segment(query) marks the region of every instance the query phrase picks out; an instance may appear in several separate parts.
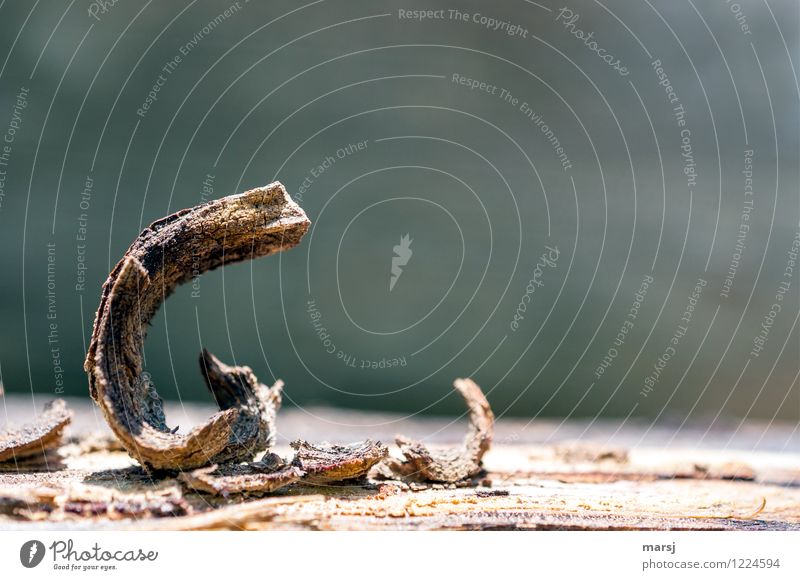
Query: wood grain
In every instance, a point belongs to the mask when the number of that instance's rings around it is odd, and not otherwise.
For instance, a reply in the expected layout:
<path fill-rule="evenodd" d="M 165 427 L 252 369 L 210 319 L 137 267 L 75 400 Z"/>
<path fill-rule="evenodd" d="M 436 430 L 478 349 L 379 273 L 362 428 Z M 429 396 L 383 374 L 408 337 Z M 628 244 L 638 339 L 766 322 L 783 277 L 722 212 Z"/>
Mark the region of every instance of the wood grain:
<path fill-rule="evenodd" d="M 191 491 L 173 475 L 161 477 L 143 471 L 117 444 L 89 401 L 68 401 L 75 414 L 70 433 L 72 440 L 58 449 L 58 460 L 36 469 L 5 464 L 0 471 L 0 529 L 317 529 L 322 530 L 441 529 L 591 529 L 800 530 L 800 441 L 793 425 L 732 424 L 703 436 L 704 425 L 690 425 L 676 435 L 671 427 L 634 423 L 542 420 L 527 426 L 527 421 L 498 419 L 493 446 L 484 457 L 486 472 L 467 487 L 444 484 L 406 486 L 395 482 L 370 480 L 348 485 L 294 484 L 268 497 L 235 496 L 225 498 Z M 465 422 L 439 418 L 406 419 L 398 416 L 319 409 L 287 409 L 280 415 L 277 454 L 290 460 L 293 452 L 287 443 L 294 438 L 344 442 L 371 437 L 391 441 L 389 433 L 401 431 L 434 447 L 460 441 Z M 185 428 L 208 417 L 209 407 L 186 405 L 166 409 Z M 29 399 L 10 396 L 0 402 L 8 416 L 23 422 L 35 410 Z M 390 445 L 391 454 L 400 457 L 396 446 Z"/>

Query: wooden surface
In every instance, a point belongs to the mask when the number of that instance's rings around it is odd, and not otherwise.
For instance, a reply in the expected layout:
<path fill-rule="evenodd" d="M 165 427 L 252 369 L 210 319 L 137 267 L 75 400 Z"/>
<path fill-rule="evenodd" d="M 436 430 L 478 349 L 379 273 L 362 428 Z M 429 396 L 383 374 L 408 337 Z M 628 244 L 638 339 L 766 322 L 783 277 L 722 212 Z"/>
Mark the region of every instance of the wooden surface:
<path fill-rule="evenodd" d="M 349 485 L 313 486 L 296 484 L 268 497 L 216 497 L 187 491 L 174 477 L 156 477 L 141 470 L 124 451 L 116 450 L 98 410 L 87 400 L 68 400 L 76 416 L 66 435 L 70 440 L 45 467 L 33 470 L 8 464 L 0 468 L 0 529 L 336 529 L 709 529 L 800 530 L 800 429 L 793 425 L 730 422 L 709 432 L 703 424 L 685 425 L 676 433 L 679 423 L 655 426 L 634 422 L 575 420 L 497 420 L 494 445 L 484 459 L 486 474 L 467 487 L 432 485 L 414 488 L 398 483 L 372 480 Z M 284 409 L 278 417 L 280 455 L 291 458 L 290 439 L 345 443 L 369 437 L 383 440 L 394 454 L 393 435 L 398 432 L 433 445 L 459 442 L 466 428 L 463 420 L 396 416 L 325 409 Z M 46 400 L 10 396 L 0 400 L 0 414 L 15 425 L 30 419 Z M 167 408 L 169 423 L 186 429 L 210 416 L 210 406 L 172 405 Z"/>

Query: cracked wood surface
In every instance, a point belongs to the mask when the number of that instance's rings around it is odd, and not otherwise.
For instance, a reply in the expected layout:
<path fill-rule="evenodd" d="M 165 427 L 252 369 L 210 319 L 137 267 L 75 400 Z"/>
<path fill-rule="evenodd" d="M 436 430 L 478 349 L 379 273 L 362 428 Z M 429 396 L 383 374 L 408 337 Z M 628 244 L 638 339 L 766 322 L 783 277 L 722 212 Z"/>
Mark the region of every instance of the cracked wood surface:
<path fill-rule="evenodd" d="M 119 445 L 89 400 L 68 400 L 75 414 L 64 445 L 39 468 L 18 468 L 12 463 L 0 465 L 0 529 L 325 529 L 667 529 L 800 530 L 800 431 L 792 425 L 732 424 L 707 433 L 703 425 L 686 427 L 673 439 L 673 428 L 634 423 L 540 420 L 528 426 L 523 420 L 498 419 L 492 447 L 483 458 L 486 471 L 466 487 L 444 484 L 412 485 L 371 479 L 332 485 L 299 481 L 263 498 L 247 495 L 219 496 L 193 491 L 176 477 L 157 478 L 139 467 Z M 424 442 L 433 449 L 462 440 L 466 422 L 440 418 L 406 418 L 396 415 L 313 409 L 285 409 L 278 424 L 277 447 L 271 450 L 290 461 L 293 453 L 289 443 L 292 439 L 351 441 L 372 438 L 390 442 L 397 431 Z M 175 422 L 188 428 L 207 419 L 210 408 L 204 405 L 166 405 L 166 412 Z M 21 425 L 38 411 L 29 398 L 10 396 L 0 401 L 4 416 Z M 390 454 L 400 459 L 400 449 L 390 444 Z"/>

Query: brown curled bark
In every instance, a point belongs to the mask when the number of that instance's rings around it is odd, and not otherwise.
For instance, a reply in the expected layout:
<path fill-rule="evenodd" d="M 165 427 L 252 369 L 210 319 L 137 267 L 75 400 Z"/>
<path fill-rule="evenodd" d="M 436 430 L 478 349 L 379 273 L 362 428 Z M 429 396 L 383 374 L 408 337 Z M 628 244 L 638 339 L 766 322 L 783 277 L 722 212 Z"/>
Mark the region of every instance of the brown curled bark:
<path fill-rule="evenodd" d="M 226 496 L 239 493 L 269 493 L 297 481 L 303 476 L 304 472 L 295 466 L 287 465 L 278 455 L 268 452 L 262 460 L 245 464 L 239 464 L 215 465 L 180 474 L 179 478 L 189 487 L 197 491 Z"/>
<path fill-rule="evenodd" d="M 244 458 L 250 459 L 257 453 L 269 448 L 275 444 L 276 427 L 275 420 L 282 401 L 281 397 L 283 382 L 279 380 L 271 387 L 261 384 L 248 366 L 229 366 L 222 363 L 213 355 L 204 349 L 200 356 L 201 369 L 207 386 L 216 399 L 220 410 L 237 409 L 240 413 L 234 428 L 235 439 L 231 440 L 224 450 L 215 456 L 216 462 L 233 461 L 240 461 Z"/>
<path fill-rule="evenodd" d="M 313 444 L 298 439 L 290 444 L 297 452 L 291 464 L 305 471 L 304 481 L 315 483 L 328 483 L 359 478 L 367 474 L 372 467 L 388 455 L 388 449 L 380 443 L 369 440 L 349 445 L 336 445 L 327 443 Z"/>
<path fill-rule="evenodd" d="M 56 399 L 46 405 L 43 412 L 37 417 L 33 423 L 25 425 L 19 429 L 8 431 L 0 435 L 0 462 L 26 460 L 45 456 L 50 451 L 58 447 L 61 441 L 64 429 L 71 421 L 72 413 L 66 406 L 65 400 Z"/>
<path fill-rule="evenodd" d="M 147 468 L 164 469 L 192 469 L 219 462 L 250 460 L 272 441 L 272 430 L 269 424 L 280 398 L 280 385 L 269 389 L 258 383 L 248 367 L 227 367 L 206 352 L 201 356 L 206 383 L 217 399 L 221 411 L 185 435 L 177 434 L 167 426 L 159 396 L 142 369 L 142 352 L 148 323 L 162 303 L 176 287 L 195 276 L 223 265 L 273 254 L 297 245 L 311 224 L 302 209 L 293 201 L 280 183 L 276 183 L 186 209 L 154 222 L 139 235 L 113 270 L 104 284 L 85 365 L 92 397 L 101 408 L 108 423 L 129 454 Z"/>
<path fill-rule="evenodd" d="M 469 409 L 469 430 L 461 448 L 429 449 L 422 443 L 399 436 L 395 439 L 405 458 L 404 462 L 392 459 L 385 464 L 398 476 L 435 482 L 454 483 L 479 474 L 482 468 L 482 458 L 491 445 L 494 417 L 488 402 L 477 384 L 469 379 L 456 379 L 454 385 L 463 397 Z"/>

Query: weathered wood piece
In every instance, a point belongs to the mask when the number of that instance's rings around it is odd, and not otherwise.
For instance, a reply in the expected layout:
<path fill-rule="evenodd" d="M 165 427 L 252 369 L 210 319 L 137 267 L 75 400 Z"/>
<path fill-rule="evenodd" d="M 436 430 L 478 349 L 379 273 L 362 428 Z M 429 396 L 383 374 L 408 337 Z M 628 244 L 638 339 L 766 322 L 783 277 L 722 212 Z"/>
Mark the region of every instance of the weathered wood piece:
<path fill-rule="evenodd" d="M 397 436 L 396 441 L 405 459 L 403 461 L 389 460 L 386 464 L 389 469 L 401 478 L 453 483 L 475 476 L 481 471 L 481 459 L 491 445 L 494 417 L 488 402 L 477 384 L 469 379 L 456 379 L 454 386 L 465 400 L 469 413 L 469 429 L 461 447 L 432 450 L 422 443 L 403 436 Z"/>
<path fill-rule="evenodd" d="M 72 414 L 67 408 L 64 399 L 57 399 L 48 403 L 41 414 L 32 423 L 24 425 L 19 429 L 6 431 L 0 434 L 0 462 L 15 462 L 44 460 L 48 452 L 59 446 L 64 429 L 70 422 Z"/>
<path fill-rule="evenodd" d="M 100 407 L 108 423 L 127 451 L 147 468 L 188 470 L 214 463 L 249 460 L 269 446 L 274 428 L 270 422 L 280 401 L 280 385 L 270 388 L 260 384 L 248 367 L 227 367 L 206 352 L 201 357 L 206 383 L 217 399 L 220 411 L 185 435 L 175 433 L 167 425 L 160 397 L 142 367 L 142 352 L 148 323 L 162 303 L 176 287 L 197 275 L 223 265 L 273 254 L 297 245 L 309 227 L 310 221 L 280 183 L 276 183 L 186 209 L 154 222 L 139 235 L 113 270 L 104 285 L 85 365 L 89 378 L 91 396 Z"/>
<path fill-rule="evenodd" d="M 382 443 L 369 440 L 349 445 L 337 445 L 328 443 L 312 444 L 302 440 L 291 442 L 291 447 L 297 452 L 291 464 L 304 471 L 304 481 L 316 483 L 324 483 L 344 481 L 365 476 L 375 464 L 387 456 L 388 450 Z"/>

